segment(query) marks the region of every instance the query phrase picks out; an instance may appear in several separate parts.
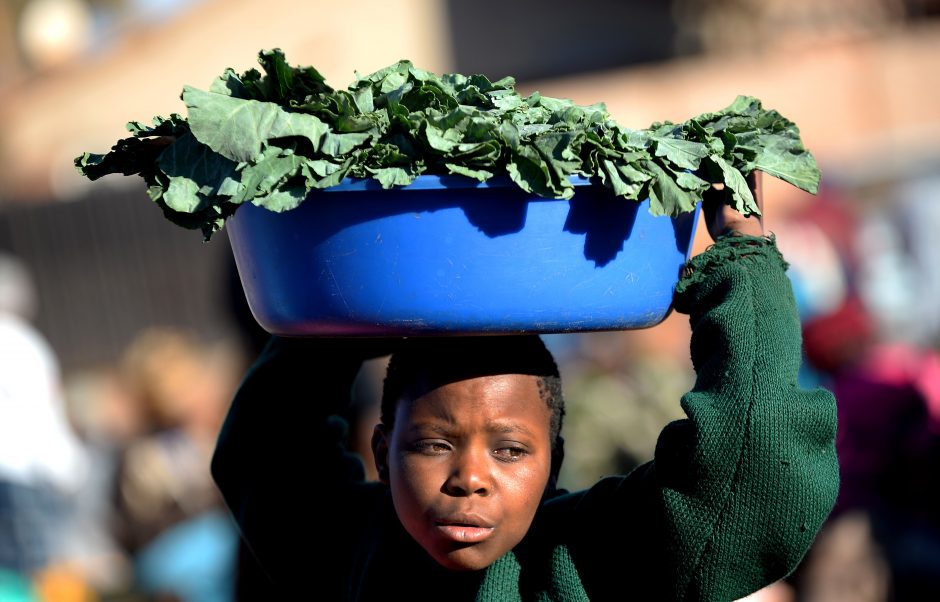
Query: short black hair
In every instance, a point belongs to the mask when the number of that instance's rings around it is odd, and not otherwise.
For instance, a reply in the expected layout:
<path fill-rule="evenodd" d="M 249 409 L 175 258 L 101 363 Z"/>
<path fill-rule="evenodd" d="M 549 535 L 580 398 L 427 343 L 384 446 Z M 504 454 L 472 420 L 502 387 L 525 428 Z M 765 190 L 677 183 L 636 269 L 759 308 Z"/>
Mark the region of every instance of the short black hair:
<path fill-rule="evenodd" d="M 381 406 L 381 423 L 389 429 L 393 427 L 397 403 L 409 390 L 424 378 L 429 378 L 436 383 L 445 383 L 483 376 L 506 374 L 526 374 L 538 377 L 539 391 L 551 413 L 549 434 L 553 452 L 561 448 L 560 435 L 565 409 L 560 376 L 556 362 L 538 335 L 500 335 L 494 336 L 434 337 L 405 339 L 390 358 L 383 387 Z"/>

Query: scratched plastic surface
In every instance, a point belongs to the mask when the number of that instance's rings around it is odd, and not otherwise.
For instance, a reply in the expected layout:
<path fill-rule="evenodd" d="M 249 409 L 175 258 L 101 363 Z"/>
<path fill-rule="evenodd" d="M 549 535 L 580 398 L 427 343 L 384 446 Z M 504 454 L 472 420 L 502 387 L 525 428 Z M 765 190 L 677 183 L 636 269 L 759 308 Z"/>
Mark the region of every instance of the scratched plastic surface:
<path fill-rule="evenodd" d="M 423 176 L 406 188 L 383 190 L 373 181 L 351 180 L 331 189 L 314 192 L 298 209 L 278 214 L 246 203 L 226 225 L 248 302 L 259 324 L 273 334 L 297 336 L 384 336 L 566 332 L 645 328 L 661 322 L 671 310 L 673 288 L 690 249 L 698 211 L 674 219 L 650 216 L 647 202 L 625 201 L 583 178 L 571 178 L 577 192 L 571 201 L 546 199 L 525 193 L 507 179 L 495 179 L 482 185 L 464 177 Z"/>

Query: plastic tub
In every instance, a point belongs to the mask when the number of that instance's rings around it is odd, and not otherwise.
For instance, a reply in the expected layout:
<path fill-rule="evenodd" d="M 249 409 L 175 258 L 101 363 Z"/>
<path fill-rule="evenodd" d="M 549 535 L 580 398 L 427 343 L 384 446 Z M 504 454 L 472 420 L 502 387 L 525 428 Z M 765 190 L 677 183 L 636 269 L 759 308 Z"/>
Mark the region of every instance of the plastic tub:
<path fill-rule="evenodd" d="M 583 178 L 571 178 L 577 192 L 571 201 L 546 199 L 525 193 L 507 178 L 495 178 L 484 184 L 464 177 L 421 176 L 409 187 L 383 191 L 373 180 L 347 180 L 337 187 L 315 192 L 297 209 L 279 214 L 246 203 L 226 225 L 249 306 L 260 325 L 273 334 L 296 336 L 381 336 L 536 332 L 541 333 L 643 328 L 655 325 L 668 315 L 679 271 L 688 258 L 699 210 L 674 219 L 650 216 L 647 202 L 638 203 L 613 197 L 606 188 Z"/>

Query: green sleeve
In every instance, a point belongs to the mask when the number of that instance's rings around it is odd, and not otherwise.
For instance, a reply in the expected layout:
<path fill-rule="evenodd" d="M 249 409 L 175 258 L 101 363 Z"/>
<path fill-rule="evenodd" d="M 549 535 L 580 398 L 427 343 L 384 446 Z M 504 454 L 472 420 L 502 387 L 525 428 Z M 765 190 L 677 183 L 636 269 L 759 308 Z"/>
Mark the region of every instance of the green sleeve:
<path fill-rule="evenodd" d="M 691 353 L 697 377 L 694 387 L 681 401 L 689 420 L 671 424 L 660 436 L 655 457 L 655 472 L 665 512 L 669 545 L 676 558 L 676 584 L 680 599 L 730 600 L 741 597 L 792 572 L 805 553 L 834 504 L 838 488 L 838 468 L 834 445 L 836 424 L 835 398 L 826 390 L 802 390 L 796 382 L 801 361 L 801 328 L 785 265 L 772 239 L 729 236 L 721 239 L 707 252 L 693 259 L 677 288 L 676 310 L 689 314 L 692 328 Z"/>
<path fill-rule="evenodd" d="M 321 582 L 321 592 L 346 585 L 342 577 L 349 572 L 358 530 L 372 500 L 360 458 L 346 449 L 347 429 L 345 419 L 349 409 L 352 384 L 364 360 L 387 353 L 388 342 L 359 339 L 293 339 L 274 337 L 248 372 L 235 395 L 220 434 L 212 462 L 212 474 L 249 547 L 274 585 L 287 586 L 310 572 L 310 547 L 331 551 L 319 567 L 336 578 Z"/>
<path fill-rule="evenodd" d="M 826 390 L 802 390 L 796 382 L 802 354 L 800 325 L 784 262 L 771 239 L 727 235 L 690 262 L 676 289 L 675 310 L 689 314 L 692 328 L 691 354 L 697 377 L 694 387 L 680 402 L 688 418 L 668 425 L 660 435 L 653 460 L 627 476 L 606 479 L 587 491 L 559 501 L 550 515 L 566 524 L 562 531 L 593 600 L 625 587 L 662 600 L 734 600 L 790 574 L 802 558 L 834 504 L 838 486 L 838 470 L 834 447 L 836 420 L 834 397 Z"/>

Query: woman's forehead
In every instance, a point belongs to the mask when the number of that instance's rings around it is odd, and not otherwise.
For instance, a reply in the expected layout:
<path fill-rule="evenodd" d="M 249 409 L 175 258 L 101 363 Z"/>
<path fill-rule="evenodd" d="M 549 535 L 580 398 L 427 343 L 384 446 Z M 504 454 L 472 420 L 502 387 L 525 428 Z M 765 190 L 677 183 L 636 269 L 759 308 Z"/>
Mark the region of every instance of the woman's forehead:
<path fill-rule="evenodd" d="M 511 422 L 521 420 L 542 423 L 551 414 L 540 390 L 539 377 L 521 374 L 503 374 L 477 377 L 450 382 L 436 383 L 428 379 L 409 390 L 403 397 L 396 413 L 398 418 L 412 421 L 421 420 L 431 420 L 444 423 L 453 422 L 474 422 L 489 424 L 488 428 L 512 428 Z"/>

